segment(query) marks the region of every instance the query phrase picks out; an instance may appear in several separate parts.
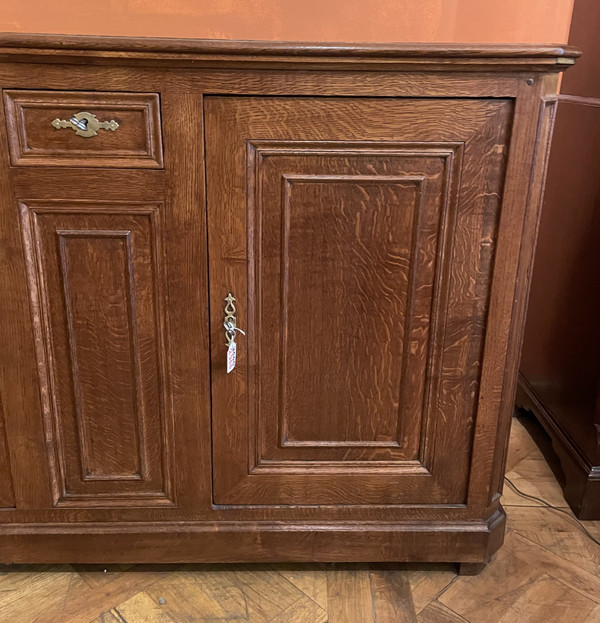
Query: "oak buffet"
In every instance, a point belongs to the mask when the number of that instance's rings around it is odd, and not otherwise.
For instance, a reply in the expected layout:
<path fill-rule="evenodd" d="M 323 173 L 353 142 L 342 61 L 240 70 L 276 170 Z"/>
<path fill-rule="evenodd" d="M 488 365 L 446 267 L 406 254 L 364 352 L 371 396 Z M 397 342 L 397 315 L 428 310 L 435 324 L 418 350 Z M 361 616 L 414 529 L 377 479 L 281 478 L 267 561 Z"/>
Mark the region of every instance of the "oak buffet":
<path fill-rule="evenodd" d="M 559 72 L 575 61 L 576 50 L 554 46 L 332 45 L 7 35 L 0 36 L 0 290 L 0 447 L 1 562 L 348 561 L 456 561 L 468 572 L 477 570 L 502 543 L 505 517 L 500 498 L 526 298 Z M 227 344 L 234 340 L 238 351 L 234 370 L 226 372 Z"/>

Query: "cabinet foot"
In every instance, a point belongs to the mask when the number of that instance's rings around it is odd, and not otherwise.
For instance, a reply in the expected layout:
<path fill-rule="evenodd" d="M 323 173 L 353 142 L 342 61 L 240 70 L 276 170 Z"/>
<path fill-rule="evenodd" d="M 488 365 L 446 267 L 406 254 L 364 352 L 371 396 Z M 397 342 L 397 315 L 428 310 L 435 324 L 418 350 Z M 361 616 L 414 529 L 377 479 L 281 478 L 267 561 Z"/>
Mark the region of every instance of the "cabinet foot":
<path fill-rule="evenodd" d="M 476 563 L 464 562 L 459 564 L 459 575 L 471 576 L 478 575 L 487 565 L 487 563 Z"/>

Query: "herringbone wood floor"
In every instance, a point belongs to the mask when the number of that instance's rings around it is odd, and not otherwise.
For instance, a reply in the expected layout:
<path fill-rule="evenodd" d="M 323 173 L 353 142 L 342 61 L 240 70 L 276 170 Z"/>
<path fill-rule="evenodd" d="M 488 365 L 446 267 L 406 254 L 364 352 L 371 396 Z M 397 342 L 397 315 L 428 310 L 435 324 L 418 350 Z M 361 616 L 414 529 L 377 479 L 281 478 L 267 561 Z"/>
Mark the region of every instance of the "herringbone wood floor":
<path fill-rule="evenodd" d="M 8 567 L 0 574 L 0 623 L 210 623 L 238 621 L 256 623 L 478 623 L 600 623 L 600 549 L 581 530 L 567 508 L 553 474 L 522 423 L 514 419 L 507 476 L 518 489 L 566 510 L 555 511 L 536 501 L 519 495 L 510 485 L 505 486 L 504 504 L 508 514 L 508 530 L 504 546 L 479 577 L 457 576 L 454 565 L 252 565 L 219 566 L 185 565 L 170 567 L 133 566 L 129 567 L 49 566 Z M 589 531 L 600 539 L 600 522 L 585 522 Z"/>

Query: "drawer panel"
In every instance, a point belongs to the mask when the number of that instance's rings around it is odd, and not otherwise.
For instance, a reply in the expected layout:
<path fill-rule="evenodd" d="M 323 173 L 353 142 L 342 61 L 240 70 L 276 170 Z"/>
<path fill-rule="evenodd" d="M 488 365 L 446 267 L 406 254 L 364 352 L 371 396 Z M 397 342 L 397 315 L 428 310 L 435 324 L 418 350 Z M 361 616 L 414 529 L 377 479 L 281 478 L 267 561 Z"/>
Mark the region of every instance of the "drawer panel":
<path fill-rule="evenodd" d="M 125 168 L 163 168 L 159 95 L 154 93 L 118 93 L 102 92 L 5 90 L 4 95 L 11 162 L 12 166 L 51 166 Z"/>

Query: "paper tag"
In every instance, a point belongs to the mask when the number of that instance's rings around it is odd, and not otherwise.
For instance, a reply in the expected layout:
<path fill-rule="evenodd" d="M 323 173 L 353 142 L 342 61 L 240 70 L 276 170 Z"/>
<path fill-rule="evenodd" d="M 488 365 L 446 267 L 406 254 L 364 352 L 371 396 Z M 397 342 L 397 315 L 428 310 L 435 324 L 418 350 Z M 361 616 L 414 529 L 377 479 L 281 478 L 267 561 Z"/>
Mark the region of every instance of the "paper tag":
<path fill-rule="evenodd" d="M 236 342 L 232 341 L 229 346 L 227 352 L 227 373 L 229 373 L 235 368 L 236 362 L 236 357 L 237 349 Z"/>

